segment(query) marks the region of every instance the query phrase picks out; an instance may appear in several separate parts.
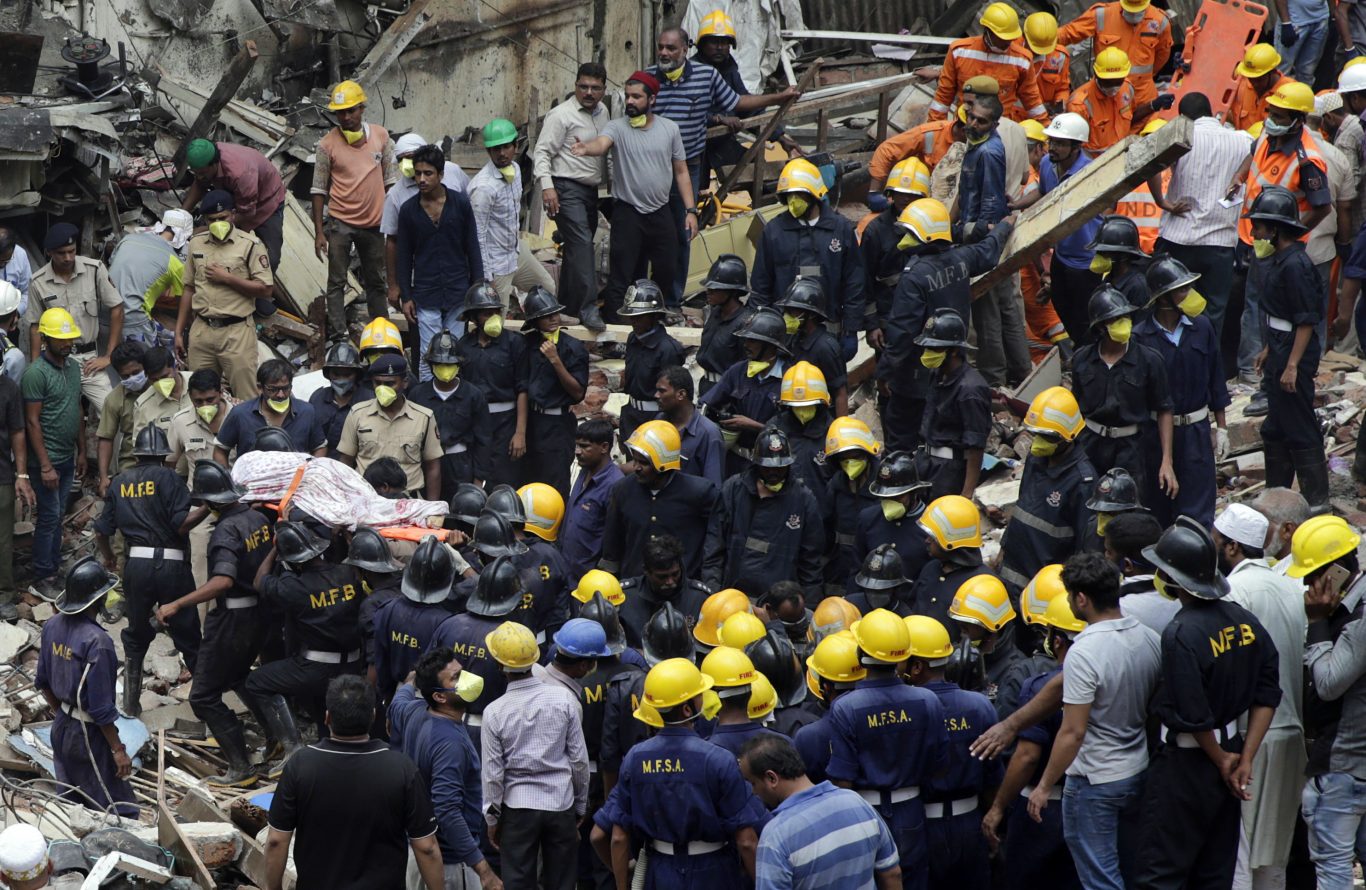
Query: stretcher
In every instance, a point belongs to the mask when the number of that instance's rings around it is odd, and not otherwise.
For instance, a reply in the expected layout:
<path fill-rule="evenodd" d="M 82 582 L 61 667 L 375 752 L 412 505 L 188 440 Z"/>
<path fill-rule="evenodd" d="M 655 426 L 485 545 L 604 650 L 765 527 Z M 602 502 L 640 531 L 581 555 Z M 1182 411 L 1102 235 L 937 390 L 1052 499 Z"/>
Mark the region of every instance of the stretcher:
<path fill-rule="evenodd" d="M 1169 121 L 1177 114 L 1176 105 L 1186 93 L 1200 92 L 1208 96 L 1214 115 L 1220 115 L 1231 106 L 1239 77 L 1235 70 L 1248 47 L 1259 41 L 1263 25 L 1268 16 L 1268 7 L 1250 0 L 1204 0 L 1192 25 L 1187 28 L 1182 58 L 1168 92 L 1176 97 L 1176 104 L 1158 114 Z"/>

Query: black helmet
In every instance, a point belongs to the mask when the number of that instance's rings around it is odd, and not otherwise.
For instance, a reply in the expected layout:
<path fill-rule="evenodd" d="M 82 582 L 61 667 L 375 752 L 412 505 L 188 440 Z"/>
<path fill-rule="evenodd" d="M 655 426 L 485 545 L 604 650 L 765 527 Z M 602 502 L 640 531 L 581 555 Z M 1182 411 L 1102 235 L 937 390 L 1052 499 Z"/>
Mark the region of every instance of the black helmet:
<path fill-rule="evenodd" d="M 787 308 L 811 312 L 816 314 L 823 320 L 827 319 L 826 298 L 823 287 L 818 279 L 799 276 L 792 281 L 781 299 L 774 304 L 780 308 Z"/>
<path fill-rule="evenodd" d="M 501 556 L 485 567 L 478 577 L 475 590 L 467 602 L 466 609 L 470 614 L 493 618 L 506 616 L 519 606 L 525 593 L 525 588 L 518 571 L 510 557 Z"/>
<path fill-rule="evenodd" d="M 860 587 L 867 590 L 887 590 L 894 589 L 909 582 L 905 577 L 903 560 L 893 545 L 885 542 L 869 552 L 855 578 L 855 583 Z"/>
<path fill-rule="evenodd" d="M 79 561 L 68 571 L 63 592 L 56 598 L 55 607 L 59 612 L 72 615 L 81 613 L 96 603 L 120 582 L 118 576 L 106 570 L 94 556 L 88 556 Z"/>
<path fill-rule="evenodd" d="M 406 598 L 414 602 L 428 604 L 444 602 L 450 595 L 454 583 L 458 580 L 451 551 L 432 535 L 422 539 L 409 561 L 401 581 L 401 591 Z"/>
<path fill-rule="evenodd" d="M 195 462 L 193 474 L 193 499 L 199 501 L 215 505 L 226 505 L 237 503 L 245 493 L 245 489 L 234 483 L 228 470 L 214 460 L 202 459 Z"/>
<path fill-rule="evenodd" d="M 487 501 L 487 496 L 484 490 L 479 486 L 467 482 L 459 484 L 450 501 L 450 516 L 463 523 L 472 531 L 479 514 L 483 511 Z"/>
<path fill-rule="evenodd" d="M 745 261 L 739 256 L 732 254 L 721 254 L 711 267 L 702 285 L 707 290 L 735 291 L 741 293 L 748 293 L 747 281 L 748 275 Z"/>
<path fill-rule="evenodd" d="M 1090 328 L 1094 329 L 1120 317 L 1131 315 L 1136 311 L 1122 292 L 1107 284 L 1102 284 L 1091 296 L 1088 302 L 1088 316 Z"/>
<path fill-rule="evenodd" d="M 787 434 L 777 427 L 769 426 L 759 433 L 752 452 L 754 465 L 758 467 L 778 468 L 791 466 L 795 462 Z"/>
<path fill-rule="evenodd" d="M 1128 471 L 1122 467 L 1115 467 L 1104 473 L 1096 484 L 1091 497 L 1085 504 L 1086 508 L 1096 512 L 1117 513 L 1141 509 L 1136 483 Z"/>
<path fill-rule="evenodd" d="M 1258 194 L 1244 218 L 1276 223 L 1293 229 L 1302 234 L 1305 230 L 1300 217 L 1298 203 L 1293 193 L 1281 186 L 1267 186 Z"/>
<path fill-rule="evenodd" d="M 1220 599 L 1231 590 L 1227 579 L 1219 572 L 1216 545 L 1209 531 L 1189 516 L 1180 516 L 1173 525 L 1166 530 L 1155 544 L 1143 549 L 1142 556 L 1188 594 L 1203 599 Z"/>
<path fill-rule="evenodd" d="M 265 452 L 292 452 L 296 450 L 289 434 L 281 428 L 267 425 L 257 430 L 253 443 L 253 450 Z"/>
<path fill-rule="evenodd" d="M 671 602 L 666 603 L 648 619 L 643 631 L 642 653 L 648 665 L 652 666 L 667 659 L 679 657 L 691 660 L 694 654 L 694 641 L 686 618 Z"/>
<path fill-rule="evenodd" d="M 601 625 L 606 633 L 608 647 L 613 655 L 620 655 L 626 647 L 626 640 L 617 609 L 600 592 L 595 591 L 590 600 L 579 607 L 578 617 L 591 620 Z"/>
<path fill-rule="evenodd" d="M 803 701 L 807 693 L 804 670 L 791 641 L 786 634 L 777 630 L 769 630 L 766 634 L 745 648 L 756 670 L 769 680 L 774 688 L 781 707 L 791 707 Z"/>
<path fill-rule="evenodd" d="M 322 554 L 330 544 L 330 540 L 316 535 L 300 522 L 286 520 L 278 523 L 275 532 L 275 547 L 280 560 L 291 565 L 304 563 Z"/>
<path fill-rule="evenodd" d="M 920 478 L 919 471 L 914 456 L 908 451 L 892 451 L 882 457 L 877 473 L 869 487 L 869 493 L 877 497 L 889 498 L 916 491 L 931 488 L 931 483 Z"/>
<path fill-rule="evenodd" d="M 472 538 L 475 549 L 481 554 L 487 557 L 495 557 L 517 555 L 527 552 L 527 546 L 517 540 L 513 526 L 505 515 L 487 508 L 476 519 Z"/>
<path fill-rule="evenodd" d="M 357 347 L 348 340 L 336 340 L 328 347 L 323 364 L 323 370 L 341 369 L 364 370 L 365 366 Z"/>
<path fill-rule="evenodd" d="M 524 505 L 516 490 L 507 484 L 499 484 L 488 492 L 485 506 L 485 510 L 498 513 L 506 518 L 516 530 L 524 528 L 526 518 Z"/>
<path fill-rule="evenodd" d="M 1103 253 L 1128 255 L 1143 258 L 1147 257 L 1139 245 L 1139 236 L 1137 226 L 1133 220 L 1125 216 L 1112 215 L 1104 217 L 1094 240 L 1087 246 L 1088 250 Z"/>
<path fill-rule="evenodd" d="M 467 315 L 482 310 L 489 309 L 502 310 L 502 303 L 493 284 L 488 281 L 481 281 L 468 288 L 465 294 L 463 305 L 458 311 L 457 318 L 465 319 Z"/>
<path fill-rule="evenodd" d="M 532 287 L 527 293 L 522 302 L 524 320 L 529 323 L 535 320 L 564 310 L 565 308 L 547 289 L 538 285 Z"/>
<path fill-rule="evenodd" d="M 362 526 L 352 534 L 347 558 L 343 561 L 345 565 L 349 565 L 362 570 L 380 574 L 402 572 L 404 567 L 393 560 L 387 540 L 375 529 Z"/>
<path fill-rule="evenodd" d="M 1156 299 L 1170 292 L 1191 285 L 1202 276 L 1189 270 L 1186 266 L 1173 257 L 1164 255 L 1155 259 L 1150 265 L 1146 273 L 1146 280 L 1152 299 Z"/>
<path fill-rule="evenodd" d="M 622 305 L 617 311 L 618 316 L 625 317 L 666 312 L 663 294 L 656 283 L 648 279 L 639 279 L 626 289 Z"/>
<path fill-rule="evenodd" d="M 754 313 L 744 327 L 735 333 L 734 337 L 768 343 L 778 347 L 783 352 L 787 352 L 786 340 L 787 336 L 785 323 L 779 311 L 764 306 Z"/>
<path fill-rule="evenodd" d="M 952 309 L 942 308 L 936 310 L 926 321 L 922 333 L 914 339 L 914 343 L 919 346 L 938 349 L 957 347 L 968 347 L 966 325 L 961 315 Z"/>
<path fill-rule="evenodd" d="M 171 449 L 165 432 L 154 423 L 150 423 L 138 431 L 132 455 L 136 457 L 164 457 L 171 454 Z"/>
<path fill-rule="evenodd" d="M 430 339 L 425 358 L 427 364 L 454 364 L 458 365 L 463 363 L 463 354 L 457 337 L 448 330 L 442 330 Z"/>

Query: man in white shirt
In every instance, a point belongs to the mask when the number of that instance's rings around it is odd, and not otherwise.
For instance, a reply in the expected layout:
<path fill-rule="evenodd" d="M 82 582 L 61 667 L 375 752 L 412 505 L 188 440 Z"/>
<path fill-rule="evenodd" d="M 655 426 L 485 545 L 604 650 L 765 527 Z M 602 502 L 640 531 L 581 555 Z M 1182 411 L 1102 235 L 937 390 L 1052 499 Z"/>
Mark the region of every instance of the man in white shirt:
<path fill-rule="evenodd" d="M 1290 489 L 1278 487 L 1265 489 L 1250 505 L 1268 519 L 1269 527 L 1263 555 L 1278 574 L 1284 575 L 1291 564 L 1291 550 L 1293 535 L 1300 525 L 1310 518 L 1310 509 L 1308 503 L 1302 495 Z"/>
<path fill-rule="evenodd" d="M 379 231 L 385 236 L 385 256 L 388 287 L 388 299 L 391 305 L 398 306 L 400 293 L 398 283 L 396 260 L 399 210 L 407 200 L 417 194 L 413 156 L 418 150 L 429 143 L 424 137 L 415 133 L 407 133 L 395 142 L 395 158 L 400 175 L 386 194 Z M 458 164 L 447 160 L 443 168 L 442 184 L 454 191 L 467 193 L 470 179 Z"/>

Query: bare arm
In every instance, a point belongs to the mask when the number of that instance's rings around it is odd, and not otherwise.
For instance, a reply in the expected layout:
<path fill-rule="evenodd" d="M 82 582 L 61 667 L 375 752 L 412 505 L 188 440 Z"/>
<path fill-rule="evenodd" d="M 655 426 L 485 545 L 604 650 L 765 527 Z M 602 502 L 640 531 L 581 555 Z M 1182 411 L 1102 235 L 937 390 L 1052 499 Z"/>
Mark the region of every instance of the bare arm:
<path fill-rule="evenodd" d="M 991 727 L 969 746 L 970 753 L 981 760 L 998 756 L 1013 742 L 1020 731 L 1041 721 L 1057 710 L 1062 703 L 1063 674 L 1059 673 L 1040 689 L 1033 699 L 1001 722 Z"/>
<path fill-rule="evenodd" d="M 1030 817 L 1040 823 L 1043 809 L 1047 806 L 1051 790 L 1056 783 L 1061 780 L 1067 768 L 1074 760 L 1080 748 L 1086 732 L 1091 703 L 1078 704 L 1064 704 L 1063 709 L 1063 723 L 1055 740 L 1050 757 L 1040 781 L 1030 796 L 1028 805 Z"/>
<path fill-rule="evenodd" d="M 267 838 L 265 854 L 266 860 L 266 876 L 267 890 L 283 890 L 283 877 L 287 862 L 288 854 L 293 832 L 285 832 L 271 827 Z"/>
<path fill-rule="evenodd" d="M 758 836 L 752 827 L 745 827 L 736 832 L 734 836 L 735 845 L 745 871 L 750 881 L 754 881 L 756 872 L 756 856 L 758 840 Z"/>
<path fill-rule="evenodd" d="M 877 890 L 898 890 L 902 887 L 901 870 L 898 864 L 885 871 L 877 872 L 874 874 Z"/>
<path fill-rule="evenodd" d="M 980 480 L 983 453 L 982 449 L 966 449 L 964 453 L 966 463 L 964 485 L 961 496 L 971 499 Z"/>
<path fill-rule="evenodd" d="M 614 143 L 610 136 L 600 135 L 586 142 L 578 141 L 571 146 L 571 153 L 580 157 L 601 157 L 606 155 Z"/>
<path fill-rule="evenodd" d="M 610 844 L 611 868 L 613 873 L 617 890 L 628 890 L 630 882 L 630 839 L 628 833 L 619 825 L 614 824 Z"/>
<path fill-rule="evenodd" d="M 436 835 L 432 834 L 426 837 L 411 840 L 410 844 L 425 886 L 427 890 L 444 890 L 445 885 L 443 863 Z"/>

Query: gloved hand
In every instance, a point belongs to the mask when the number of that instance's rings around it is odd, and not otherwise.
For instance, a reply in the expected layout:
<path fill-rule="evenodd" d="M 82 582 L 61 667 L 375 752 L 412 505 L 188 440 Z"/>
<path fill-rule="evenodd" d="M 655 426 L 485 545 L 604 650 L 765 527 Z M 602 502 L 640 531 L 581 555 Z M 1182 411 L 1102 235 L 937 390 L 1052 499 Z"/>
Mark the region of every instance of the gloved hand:
<path fill-rule="evenodd" d="M 1285 22 L 1280 25 L 1280 39 L 1283 47 L 1292 47 L 1295 43 L 1298 36 L 1294 26 L 1290 22 Z"/>
<path fill-rule="evenodd" d="M 881 193 L 874 193 L 870 192 L 867 198 L 867 204 L 872 211 L 877 212 L 883 212 L 889 205 L 889 201 L 885 195 Z"/>
<path fill-rule="evenodd" d="M 852 359 L 855 355 L 857 351 L 858 338 L 856 333 L 844 333 L 841 337 L 842 358 L 847 362 Z"/>
<path fill-rule="evenodd" d="M 1172 107 L 1175 102 L 1175 95 L 1168 93 L 1160 95 L 1152 101 L 1151 106 L 1154 111 L 1161 111 Z"/>
<path fill-rule="evenodd" d="M 1217 462 L 1227 459 L 1230 449 L 1230 438 L 1227 430 L 1220 427 L 1216 427 L 1212 430 L 1214 437 L 1214 449 L 1215 457 Z"/>

